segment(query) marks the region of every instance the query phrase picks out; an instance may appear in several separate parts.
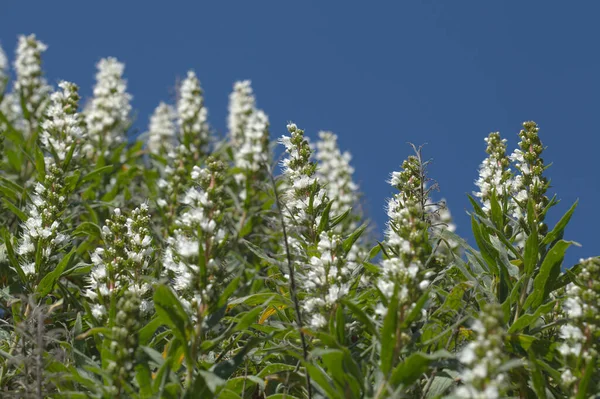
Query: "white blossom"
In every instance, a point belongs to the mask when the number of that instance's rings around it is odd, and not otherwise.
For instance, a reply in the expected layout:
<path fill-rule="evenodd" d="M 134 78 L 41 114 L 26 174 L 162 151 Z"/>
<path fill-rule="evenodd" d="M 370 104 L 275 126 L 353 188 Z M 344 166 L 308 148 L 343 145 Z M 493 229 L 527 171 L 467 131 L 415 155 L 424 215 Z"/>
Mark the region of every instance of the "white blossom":
<path fill-rule="evenodd" d="M 80 115 L 76 113 L 76 109 L 69 109 L 77 106 L 77 88 L 74 84 L 64 81 L 59 83 L 60 90 L 53 93 L 50 98 L 51 102 L 46 112 L 47 118 L 42 122 L 41 127 L 40 140 L 43 146 L 57 156 L 59 161 L 63 162 L 70 151 L 84 136 L 84 132 Z M 72 156 L 77 159 L 78 153 L 76 149 Z"/>
<path fill-rule="evenodd" d="M 200 83 L 194 72 L 190 70 L 181 85 L 179 91 L 179 99 L 177 103 L 178 123 L 180 130 L 180 135 L 189 137 L 188 139 L 182 138 L 183 142 L 190 141 L 190 150 L 194 152 L 204 150 L 209 141 L 209 130 L 207 122 L 208 113 L 204 103 L 203 92 L 201 88 Z"/>
<path fill-rule="evenodd" d="M 163 149 L 168 152 L 172 148 L 175 143 L 177 131 L 176 121 L 177 115 L 174 107 L 165 103 L 161 102 L 155 110 L 150 119 L 148 134 L 148 142 L 147 146 L 151 153 L 158 154 Z"/>
<path fill-rule="evenodd" d="M 47 46 L 42 42 L 37 40 L 35 34 L 27 36 L 19 36 L 14 65 L 16 74 L 16 78 L 13 91 L 22 97 L 29 113 L 37 120 L 41 117 L 48 95 L 51 89 L 44 78 L 41 63 L 41 56 L 43 52 L 47 50 Z M 32 129 L 36 127 L 34 122 L 31 127 Z"/>
<path fill-rule="evenodd" d="M 8 65 L 8 60 L 5 53 L 0 45 L 0 95 L 4 93 L 9 76 Z"/>
<path fill-rule="evenodd" d="M 245 140 L 244 137 L 249 118 L 255 110 L 256 102 L 251 85 L 249 80 L 235 82 L 232 92 L 229 97 L 229 111 L 227 123 L 232 143 L 236 147 L 240 147 Z"/>
<path fill-rule="evenodd" d="M 323 185 L 329 199 L 333 201 L 331 208 L 331 216 L 337 216 L 358 205 L 358 197 L 357 193 L 358 187 L 351 177 L 355 169 L 349 164 L 352 158 L 349 152 L 342 153 L 339 148 L 336 135 L 330 132 L 323 131 L 318 133 L 320 139 L 316 144 L 316 157 L 318 164 L 317 175 Z M 356 227 L 353 223 L 349 228 Z M 343 226 L 339 225 L 338 232 Z"/>
<path fill-rule="evenodd" d="M 127 83 L 123 76 L 125 66 L 115 58 L 109 57 L 100 60 L 97 65 L 96 81 L 91 102 L 85 111 L 86 122 L 89 130 L 89 135 L 92 142 L 87 148 L 87 152 L 95 150 L 94 146 L 100 145 L 104 148 L 109 148 L 125 141 L 125 134 L 130 122 L 129 116 L 131 111 L 130 101 L 132 97 L 127 91 Z"/>

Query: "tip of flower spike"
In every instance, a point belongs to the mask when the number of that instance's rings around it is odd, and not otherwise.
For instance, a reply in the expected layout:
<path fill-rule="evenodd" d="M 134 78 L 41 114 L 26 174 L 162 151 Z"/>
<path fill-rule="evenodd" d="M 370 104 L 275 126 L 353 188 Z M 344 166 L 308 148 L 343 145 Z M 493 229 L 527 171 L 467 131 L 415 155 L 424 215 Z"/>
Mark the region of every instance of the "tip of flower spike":
<path fill-rule="evenodd" d="M 297 125 L 294 123 L 291 122 L 287 124 L 287 128 L 288 132 L 292 133 L 296 131 L 297 129 Z"/>

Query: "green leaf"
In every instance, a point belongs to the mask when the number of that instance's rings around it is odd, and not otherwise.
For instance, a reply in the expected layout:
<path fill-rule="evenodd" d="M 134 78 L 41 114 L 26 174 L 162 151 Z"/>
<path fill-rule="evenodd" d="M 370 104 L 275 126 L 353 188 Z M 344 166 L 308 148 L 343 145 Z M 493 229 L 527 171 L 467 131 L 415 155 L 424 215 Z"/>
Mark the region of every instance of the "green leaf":
<path fill-rule="evenodd" d="M 555 306 L 557 302 L 553 301 L 545 304 L 537 308 L 536 312 L 532 314 L 525 314 L 520 317 L 512 324 L 508 330 L 508 333 L 514 333 L 519 332 L 524 329 L 528 327 L 533 323 L 538 320 L 541 316 L 551 311 Z"/>
<path fill-rule="evenodd" d="M 333 381 L 321 367 L 305 362 L 303 362 L 312 381 L 318 385 L 324 392 L 328 398 L 334 398 L 345 399 L 343 395 L 337 391 Z"/>
<path fill-rule="evenodd" d="M 397 340 L 396 333 L 398 321 L 398 287 L 396 283 L 394 289 L 394 293 L 388 305 L 387 313 L 384 319 L 381 334 L 381 344 L 380 367 L 383 374 L 387 376 L 393 367 L 396 344 Z"/>
<path fill-rule="evenodd" d="M 236 290 L 240 284 L 240 277 L 236 277 L 230 282 L 220 295 L 217 303 L 217 307 L 222 307 L 226 305 L 228 300 L 231 296 Z"/>
<path fill-rule="evenodd" d="M 429 354 L 419 352 L 414 352 L 395 368 L 392 374 L 390 382 L 394 388 L 400 385 L 407 387 L 416 382 L 423 373 L 427 372 L 431 363 L 436 360 L 453 357 L 450 353 L 444 350 Z"/>
<path fill-rule="evenodd" d="M 352 247 L 365 230 L 367 228 L 367 224 L 365 223 L 359 227 L 348 237 L 344 240 L 342 245 L 345 252 L 349 252 Z"/>
<path fill-rule="evenodd" d="M 12 236 L 7 229 L 3 228 L 1 230 L 4 243 L 6 247 L 6 251 L 10 266 L 16 271 L 22 283 L 27 282 L 27 278 L 18 261 L 13 247 L 12 240 Z"/>
<path fill-rule="evenodd" d="M 578 199 L 571 207 L 563 216 L 551 231 L 546 235 L 542 241 L 542 244 L 546 245 L 551 243 L 556 240 L 562 238 L 565 228 L 569 222 L 578 204 Z"/>
<path fill-rule="evenodd" d="M 371 317 L 370 317 L 356 304 L 349 300 L 342 299 L 341 303 L 342 303 L 351 311 L 361 324 L 363 326 L 372 334 L 378 337 L 379 333 L 376 328 L 372 321 Z"/>
<path fill-rule="evenodd" d="M 166 325 L 170 327 L 174 335 L 180 340 L 183 345 L 187 348 L 188 334 L 187 330 L 191 324 L 191 322 L 183 306 L 170 288 L 164 285 L 160 285 L 156 287 L 153 298 L 157 313 L 160 318 Z"/>
<path fill-rule="evenodd" d="M 53 290 L 54 286 L 68 265 L 71 259 L 75 253 L 75 247 L 67 254 L 63 258 L 56 267 L 56 268 L 44 276 L 38 285 L 36 291 L 42 298 L 49 294 Z"/>
<path fill-rule="evenodd" d="M 588 361 L 586 365 L 584 374 L 580 381 L 577 394 L 576 399 L 585 399 L 589 397 L 588 395 L 589 393 L 596 394 L 599 392 L 588 392 L 590 387 L 591 380 L 594 373 L 597 369 L 597 355 Z"/>
<path fill-rule="evenodd" d="M 546 384 L 544 376 L 540 368 L 537 363 L 537 360 L 533 352 L 534 351 L 528 351 L 529 359 L 529 367 L 531 370 L 531 376 L 533 384 L 532 384 L 538 399 L 547 399 L 546 390 Z"/>
<path fill-rule="evenodd" d="M 470 202 L 473 207 L 476 214 L 481 217 L 486 218 L 487 218 L 487 215 L 483 210 L 479 204 L 471 195 L 467 194 L 467 196 Z"/>
<path fill-rule="evenodd" d="M 251 337 L 248 341 L 246 345 L 240 350 L 230 359 L 218 363 L 211 369 L 217 377 L 224 379 L 228 378 L 236 371 L 238 367 L 244 360 L 248 352 L 251 350 L 263 341 L 263 339 L 255 337 Z"/>
<path fill-rule="evenodd" d="M 344 345 L 346 341 L 345 334 L 345 319 L 342 305 L 338 304 L 335 315 L 336 327 L 336 331 L 335 331 L 337 339 L 340 344 Z"/>
<path fill-rule="evenodd" d="M 140 388 L 140 396 L 143 398 L 150 398 L 154 392 L 152 388 L 152 374 L 148 363 L 144 363 L 138 362 L 135 366 L 135 378 Z"/>
<path fill-rule="evenodd" d="M 228 308 L 231 308 L 240 304 L 245 304 L 249 306 L 253 306 L 260 305 L 268 301 L 273 306 L 283 306 L 287 307 L 292 305 L 292 302 L 288 299 L 279 294 L 268 292 L 263 292 L 235 299 L 229 302 Z"/>
<path fill-rule="evenodd" d="M 18 217 L 21 222 L 26 222 L 28 218 L 28 217 L 20 208 L 16 206 L 6 198 L 2 198 L 2 202 L 4 203 L 5 207 Z"/>
<path fill-rule="evenodd" d="M 368 260 L 372 259 L 378 255 L 381 251 L 381 244 L 376 244 L 369 252 Z"/>
<path fill-rule="evenodd" d="M 476 220 L 474 214 L 471 217 L 472 230 L 478 247 L 482 256 L 493 275 L 499 277 L 499 270 L 495 260 L 495 256 L 492 244 L 485 240 L 484 236 L 481 230 L 481 226 L 479 224 Z"/>
<path fill-rule="evenodd" d="M 246 330 L 250 325 L 257 322 L 260 314 L 263 310 L 265 306 L 258 306 L 247 312 L 241 317 L 233 329 L 234 332 Z"/>
<path fill-rule="evenodd" d="M 566 250 L 572 243 L 560 239 L 547 253 L 543 260 L 538 273 L 534 280 L 533 287 L 533 291 L 524 304 L 524 308 L 526 309 L 539 307 L 545 300 L 553 289 L 554 283 L 560 272 L 560 269 Z"/>
<path fill-rule="evenodd" d="M 426 399 L 430 399 L 439 398 L 446 394 L 450 387 L 454 385 L 458 377 L 459 377 L 459 373 L 453 370 L 449 369 L 444 369 L 435 376 L 430 387 L 429 391 L 427 392 Z"/>
<path fill-rule="evenodd" d="M 343 213 L 330 219 L 329 228 L 332 229 L 339 224 L 344 220 L 350 215 L 351 209 L 348 209 Z"/>
<path fill-rule="evenodd" d="M 317 234 L 319 234 L 324 231 L 328 228 L 329 220 L 329 216 L 333 201 L 329 201 L 321 214 L 321 218 L 317 229 Z"/>
<path fill-rule="evenodd" d="M 411 324 L 421 316 L 421 312 L 426 303 L 429 298 L 430 293 L 427 289 L 420 297 L 410 311 L 406 316 L 403 321 L 401 328 L 409 328 Z"/>
<path fill-rule="evenodd" d="M 185 399 L 204 399 L 215 398 L 214 394 L 218 387 L 224 385 L 225 381 L 217 376 L 213 373 L 202 370 L 199 370 L 192 385 L 188 389 L 183 397 Z"/>
<path fill-rule="evenodd" d="M 101 228 L 97 224 L 90 222 L 81 222 L 73 232 L 72 235 L 76 237 L 79 236 L 85 236 L 97 238 L 101 238 Z"/>
<path fill-rule="evenodd" d="M 44 155 L 41 149 L 36 145 L 35 150 L 35 167 L 37 171 L 38 175 L 38 180 L 39 182 L 43 182 L 45 178 L 46 174 L 45 167 L 45 162 Z"/>
<path fill-rule="evenodd" d="M 581 267 L 580 262 L 570 268 L 565 270 L 564 273 L 559 276 L 556 280 L 553 287 L 553 291 L 564 287 L 570 283 L 575 281 L 577 275 Z"/>
<path fill-rule="evenodd" d="M 97 177 L 113 169 L 114 165 L 106 165 L 108 166 L 104 166 L 100 167 L 89 173 L 80 180 L 78 186 L 80 186 L 85 183 L 96 178 Z"/>
<path fill-rule="evenodd" d="M 524 271 L 526 275 L 531 276 L 534 271 L 538 261 L 539 251 L 539 242 L 537 228 L 530 233 L 527 239 L 525 244 L 524 255 Z"/>
<path fill-rule="evenodd" d="M 494 224 L 498 229 L 499 231 L 503 231 L 504 227 L 503 220 L 504 218 L 500 204 L 499 204 L 495 190 L 492 190 L 492 195 L 490 199 L 491 211 L 491 217 Z"/>
<path fill-rule="evenodd" d="M 317 348 L 311 352 L 311 359 L 318 358 L 325 367 L 326 373 L 333 381 L 338 394 L 343 392 L 345 398 L 359 398 L 361 395 L 363 377 L 358 366 L 353 359 L 349 351 L 345 348 L 338 349 L 330 348 Z"/>
<path fill-rule="evenodd" d="M 157 329 L 163 325 L 163 320 L 159 317 L 154 317 L 139 330 L 138 340 L 140 345 L 147 345 L 150 341 L 154 335 Z"/>
<path fill-rule="evenodd" d="M 527 220 L 528 226 L 531 231 L 528 233 L 532 234 L 534 230 L 535 232 L 537 229 L 537 224 L 536 217 L 533 200 L 530 196 L 528 199 L 527 206 Z"/>

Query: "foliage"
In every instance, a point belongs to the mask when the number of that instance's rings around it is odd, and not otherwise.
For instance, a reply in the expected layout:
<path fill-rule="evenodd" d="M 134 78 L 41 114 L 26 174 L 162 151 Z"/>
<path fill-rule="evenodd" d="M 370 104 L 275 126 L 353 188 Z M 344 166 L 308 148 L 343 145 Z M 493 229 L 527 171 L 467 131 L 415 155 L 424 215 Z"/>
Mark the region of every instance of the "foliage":
<path fill-rule="evenodd" d="M 518 149 L 509 156 L 498 132 L 486 138 L 488 158 L 481 165 L 470 216 L 476 249 L 456 234 L 445 202 L 431 198 L 437 184 L 427 176 L 427 164 L 417 146 L 389 181 L 397 191 L 387 204 L 389 220 L 382 243 L 371 241 L 348 154 L 340 152 L 335 134 L 323 131 L 315 147 L 293 122 L 279 142 L 285 147 L 281 173 L 274 172 L 268 117 L 258 108 L 249 81 L 236 83 L 230 101 L 227 138 L 218 142 L 210 127 L 200 82 L 192 70 L 181 84 L 176 104 L 159 104 L 147 132 L 129 143 L 126 135 L 132 121 L 123 64 L 112 57 L 99 62 L 94 96 L 82 110 L 76 84 L 64 82 L 54 91 L 44 80 L 41 55 L 47 47 L 33 36 L 19 38 L 12 89 L 4 54 L 0 51 L 0 293 L 0 388 L 3 397 L 144 398 L 448 398 L 590 398 L 600 392 L 600 258 L 586 259 L 570 268 L 562 262 L 571 242 L 563 236 L 576 204 L 550 229 L 544 221 L 558 201 L 547 196 L 549 186 L 537 124 L 524 122 Z"/>

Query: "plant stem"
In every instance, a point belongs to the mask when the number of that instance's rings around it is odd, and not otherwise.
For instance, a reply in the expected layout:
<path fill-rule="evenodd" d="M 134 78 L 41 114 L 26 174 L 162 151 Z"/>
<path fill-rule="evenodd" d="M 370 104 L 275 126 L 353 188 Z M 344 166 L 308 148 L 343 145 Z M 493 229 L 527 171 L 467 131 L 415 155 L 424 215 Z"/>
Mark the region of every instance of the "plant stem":
<path fill-rule="evenodd" d="M 284 243 L 290 278 L 290 293 L 294 306 L 297 319 L 297 324 L 302 346 L 304 360 L 307 361 L 308 357 L 308 351 L 305 336 L 303 332 L 303 325 L 301 312 L 299 302 L 296 293 L 296 285 L 294 267 L 291 257 L 288 241 L 286 226 L 275 181 L 270 166 L 267 165 L 270 179 L 273 188 L 279 216 L 282 228 Z M 308 370 L 305 367 L 306 373 L 306 377 L 308 397 L 310 399 L 312 398 L 311 382 Z"/>

